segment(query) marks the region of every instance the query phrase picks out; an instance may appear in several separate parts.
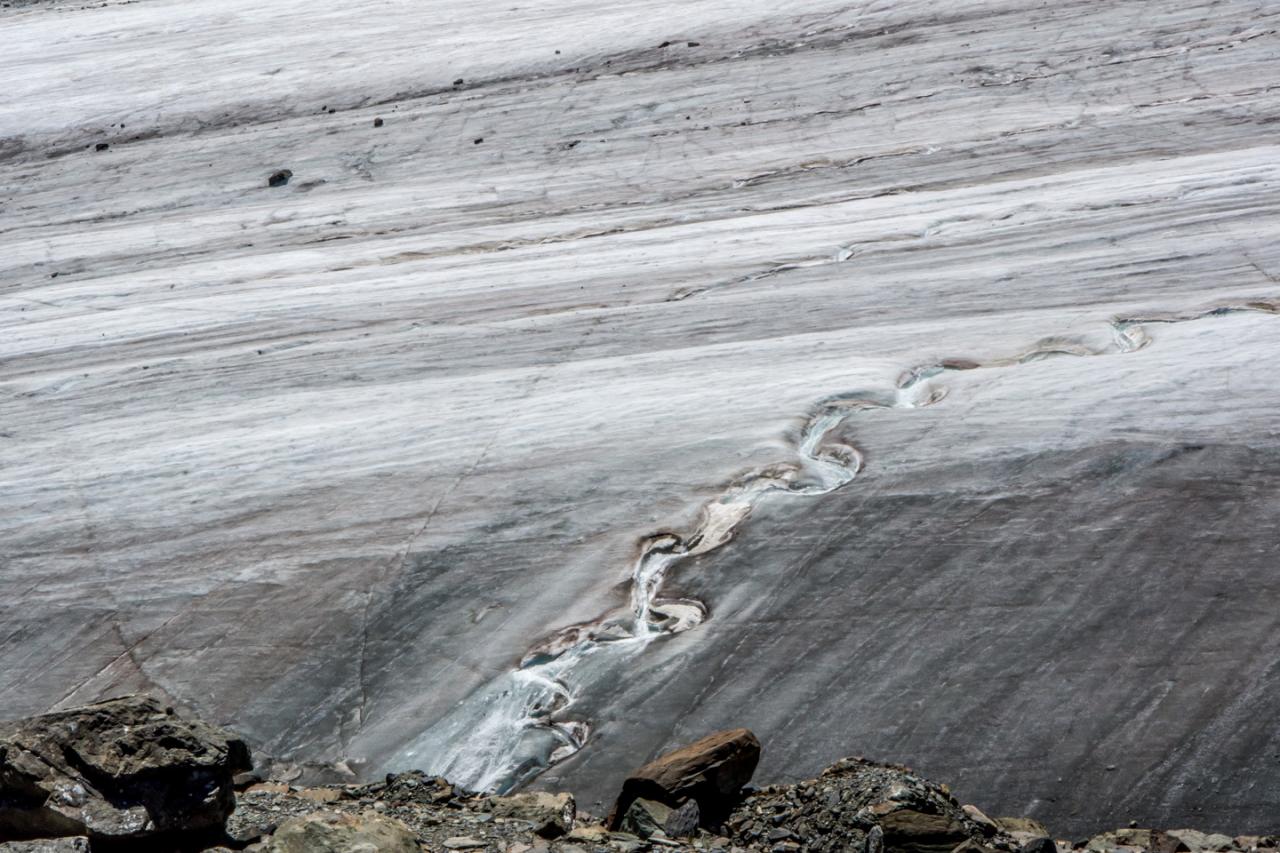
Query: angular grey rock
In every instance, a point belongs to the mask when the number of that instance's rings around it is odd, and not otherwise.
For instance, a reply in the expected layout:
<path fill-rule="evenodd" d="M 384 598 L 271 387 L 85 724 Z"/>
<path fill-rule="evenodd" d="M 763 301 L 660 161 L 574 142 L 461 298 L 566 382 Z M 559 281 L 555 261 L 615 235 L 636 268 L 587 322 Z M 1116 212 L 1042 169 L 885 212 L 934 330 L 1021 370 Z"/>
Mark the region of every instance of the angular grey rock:
<path fill-rule="evenodd" d="M 609 820 L 610 828 L 618 828 L 632 801 L 638 798 L 655 800 L 675 809 L 690 797 L 698 802 L 703 825 L 715 825 L 736 803 L 738 793 L 750 780 L 761 755 L 760 742 L 750 730 L 743 728 L 715 733 L 686 746 L 663 755 L 633 773 L 624 783 Z"/>
<path fill-rule="evenodd" d="M 620 829 L 644 839 L 648 839 L 658 833 L 666 834 L 666 825 L 675 811 L 661 802 L 639 798 L 631 802 L 621 820 Z"/>
<path fill-rule="evenodd" d="M 864 844 L 864 849 L 865 853 L 884 853 L 884 832 L 880 826 L 876 825 L 869 830 L 866 836 Z"/>
<path fill-rule="evenodd" d="M 566 793 L 554 794 L 547 792 L 529 792 L 506 796 L 492 797 L 489 801 L 491 813 L 496 817 L 514 818 L 532 823 L 534 832 L 545 838 L 558 838 L 572 830 L 576 814 L 576 804 L 572 796 Z"/>
<path fill-rule="evenodd" d="M 333 813 L 316 813 L 285 821 L 270 838 L 246 848 L 249 853 L 364 853 L 419 853 L 420 849 L 414 833 L 400 821 L 371 812 L 360 815 Z M 460 846 L 449 849 L 465 849 Z"/>
<path fill-rule="evenodd" d="M 690 799 L 676 809 L 671 811 L 664 825 L 664 832 L 670 838 L 683 838 L 692 837 L 696 835 L 701 822 L 700 810 L 697 800 Z"/>
<path fill-rule="evenodd" d="M 248 747 L 236 735 L 197 720 L 184 718 L 149 696 L 128 696 L 71 710 L 0 724 L 0 837 L 19 839 L 87 836 L 95 840 L 140 842 L 172 834 L 220 833 L 234 806 L 232 776 L 251 767 Z"/>
<path fill-rule="evenodd" d="M 977 824 L 983 833 L 989 835 L 994 834 L 1000 830 L 997 824 L 976 806 L 971 804 L 967 804 L 962 807 L 963 812 L 976 824 Z"/>
<path fill-rule="evenodd" d="M 293 175 L 292 171 L 288 169 L 283 169 L 273 172 L 268 178 L 268 187 L 278 187 L 286 185 Z"/>
<path fill-rule="evenodd" d="M 86 853 L 90 850 L 88 838 L 82 836 L 73 837 L 20 841 L 16 841 L 0 844 L 0 853 Z"/>

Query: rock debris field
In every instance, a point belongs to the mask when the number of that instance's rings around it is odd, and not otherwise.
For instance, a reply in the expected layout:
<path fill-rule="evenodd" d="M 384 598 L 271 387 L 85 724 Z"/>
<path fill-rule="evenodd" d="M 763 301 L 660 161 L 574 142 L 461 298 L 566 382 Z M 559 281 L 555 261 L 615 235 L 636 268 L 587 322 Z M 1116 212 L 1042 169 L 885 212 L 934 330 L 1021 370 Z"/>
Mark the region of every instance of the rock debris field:
<path fill-rule="evenodd" d="M 623 779 L 640 764 L 711 732 L 748 726 L 765 745 L 754 776 L 761 811 L 698 840 L 767 850 L 819 836 L 875 853 L 885 821 L 829 818 L 821 773 L 844 754 L 895 763 L 835 764 L 837 778 L 901 764 L 950 785 L 955 798 L 1081 839 L 1136 822 L 1101 845 L 1244 850 L 1280 826 L 1280 441 L 1280 143 L 1280 5 L 1242 0 L 917 0 L 492 4 L 356 0 L 330 7 L 295 0 L 12 0 L 0 6 L 0 719 L 24 717 L 138 691 L 238 731 L 274 788 L 240 791 L 241 814 L 292 803 L 325 783 L 365 811 L 387 797 L 365 786 L 437 779 L 466 798 L 567 796 L 601 828 Z M 967 813 L 931 827 L 935 845 L 1031 844 Z M 689 822 L 677 805 L 632 815 L 637 830 Z M 1202 835 L 1175 843 L 1146 827 L 1198 826 Z"/>
<path fill-rule="evenodd" d="M 746 728 L 717 732 L 665 754 L 634 770 L 623 782 L 606 818 L 581 811 L 571 793 L 528 792 L 506 795 L 478 793 L 415 770 L 368 784 L 299 786 L 255 772 L 249 749 L 238 735 L 191 718 L 151 697 L 135 695 L 0 725 L 0 853 L 168 853 L 178 851 L 273 853 L 440 853 L 462 849 L 490 853 L 649 853 L 653 851 L 723 851 L 727 853 L 1054 853 L 1275 853 L 1276 836 L 1231 836 L 1188 829 L 1123 828 L 1076 841 L 1057 840 L 1039 820 L 1022 817 L 992 817 L 906 767 L 853 758 L 838 760 L 815 778 L 791 785 L 749 786 L 761 755 L 761 741 Z"/>

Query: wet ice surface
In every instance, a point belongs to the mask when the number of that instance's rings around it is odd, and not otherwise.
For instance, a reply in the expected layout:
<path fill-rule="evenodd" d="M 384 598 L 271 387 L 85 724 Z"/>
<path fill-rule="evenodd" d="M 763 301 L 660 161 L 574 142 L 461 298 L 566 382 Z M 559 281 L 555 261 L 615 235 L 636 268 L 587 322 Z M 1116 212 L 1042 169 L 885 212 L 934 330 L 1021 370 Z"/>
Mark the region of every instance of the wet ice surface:
<path fill-rule="evenodd" d="M 752 473 L 795 463 L 804 428 L 822 400 L 860 390 L 892 391 L 906 371 L 944 359 L 999 361 L 1041 344 L 1094 351 L 1113 345 L 1107 321 L 1277 297 L 1276 9 L 1265 3 L 883 3 L 633 3 L 615 11 L 566 1 L 478 11 L 463 3 L 141 2 L 90 8 L 54 0 L 0 11 L 0 427 L 0 711 L 14 715 L 146 687 L 241 728 L 269 753 L 376 768 L 450 760 L 431 732 L 490 732 L 469 709 L 565 630 L 634 611 L 631 578 L 648 537 L 696 530 L 702 509 Z M 572 701 L 526 735 L 590 801 L 651 753 L 714 726 L 752 724 L 766 743 L 765 774 L 804 775 L 846 751 L 911 762 L 998 811 L 1027 809 L 1069 826 L 1072 812 L 1242 830 L 1280 802 L 1276 742 L 1264 709 L 1276 703 L 1276 318 L 1258 311 L 1145 327 L 1152 342 L 1136 353 L 947 372 L 947 398 L 925 409 L 863 412 L 835 428 L 867 461 L 856 482 L 821 496 L 762 495 L 727 546 L 675 563 L 659 596 L 693 629 L 634 643 L 636 655 L 569 682 Z M 489 720 L 508 736 L 530 703 Z M 272 190 L 266 176 L 285 167 L 294 178 Z"/>
<path fill-rule="evenodd" d="M 856 412 L 888 408 L 914 408 L 934 403 L 944 395 L 920 380 L 945 368 L 931 365 L 907 376 L 894 391 L 878 394 L 847 394 L 822 401 L 801 430 L 793 461 L 750 472 L 702 507 L 690 534 L 658 533 L 646 539 L 632 568 L 626 607 L 586 624 L 568 626 L 532 648 L 515 669 L 462 701 L 399 754 L 393 764 L 414 764 L 474 790 L 507 792 L 584 748 L 591 728 L 586 721 L 567 719 L 576 702 L 625 673 L 649 644 L 696 628 L 706 619 L 706 607 L 700 600 L 664 598 L 666 578 L 683 562 L 711 553 L 729 543 L 757 504 L 776 493 L 805 498 L 821 497 L 852 482 L 861 467 L 861 453 L 851 444 L 832 441 L 832 433 Z M 1273 311 L 1269 303 L 1259 307 Z"/>
<path fill-rule="evenodd" d="M 847 393 L 822 400 L 799 433 L 794 463 L 773 465 L 746 475 L 702 508 L 691 534 L 656 533 L 643 543 L 631 573 L 628 607 L 585 624 L 569 626 L 534 647 L 515 669 L 468 696 L 394 758 L 392 766 L 411 764 L 475 790 L 507 792 L 583 749 L 591 729 L 587 721 L 568 719 L 576 705 L 592 701 L 601 684 L 614 684 L 637 664 L 635 659 L 650 643 L 696 629 L 707 617 L 707 605 L 696 599 L 663 599 L 665 581 L 680 564 L 711 553 L 729 543 L 757 504 L 778 493 L 801 497 L 822 497 L 851 483 L 865 464 L 862 453 L 853 443 L 833 439 L 855 413 L 888 409 L 914 409 L 934 404 L 946 397 L 946 386 L 931 380 L 959 371 L 1010 369 L 1050 359 L 1126 355 L 1138 352 L 1153 342 L 1148 327 L 1199 322 L 1239 314 L 1280 315 L 1280 299 L 1225 302 L 1198 310 L 1117 317 L 1110 322 L 1111 342 L 1095 348 L 1081 340 L 1046 338 L 1009 356 L 988 359 L 944 358 L 904 370 L 893 389 Z"/>

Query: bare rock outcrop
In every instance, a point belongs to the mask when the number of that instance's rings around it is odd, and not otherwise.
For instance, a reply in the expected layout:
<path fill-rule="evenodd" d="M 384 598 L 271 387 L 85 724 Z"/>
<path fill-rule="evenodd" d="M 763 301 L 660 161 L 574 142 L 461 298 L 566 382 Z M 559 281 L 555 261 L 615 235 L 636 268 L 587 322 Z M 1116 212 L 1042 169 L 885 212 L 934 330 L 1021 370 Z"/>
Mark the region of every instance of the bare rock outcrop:
<path fill-rule="evenodd" d="M 825 770 L 819 778 L 792 785 L 769 786 L 748 795 L 731 813 L 725 828 L 732 839 L 745 847 L 766 845 L 773 849 L 804 849 L 821 853 L 878 848 L 903 853 L 947 853 L 964 844 L 985 849 L 998 830 L 988 821 L 976 820 L 943 786 L 930 782 L 903 766 L 880 764 L 857 757 L 840 761 Z"/>
<path fill-rule="evenodd" d="M 702 826 L 716 826 L 736 803 L 740 791 L 750 780 L 759 761 L 761 751 L 760 742 L 750 730 L 743 728 L 716 733 L 663 755 L 632 773 L 624 782 L 609 819 L 610 829 L 619 828 L 632 802 L 638 799 L 652 800 L 676 809 L 689 800 L 697 801 Z"/>
<path fill-rule="evenodd" d="M 279 779 L 253 782 L 241 774 L 250 769 L 249 750 L 233 733 L 177 714 L 156 700 L 129 696 L 72 710 L 0 725 L 0 853 L 232 853 L 420 853 L 424 851 L 483 851 L 487 853 L 697 853 L 708 850 L 729 853 L 1238 853 L 1280 853 L 1275 836 L 1224 836 L 1189 829 L 1149 830 L 1133 824 L 1074 843 L 1054 840 L 1047 826 L 1029 817 L 990 817 L 975 805 L 961 804 L 948 789 L 902 766 L 849 757 L 827 768 L 819 777 L 791 784 L 747 788 L 760 753 L 759 741 L 746 729 L 721 732 L 661 756 L 627 778 L 608 821 L 578 811 L 571 794 L 537 791 L 500 795 L 472 791 L 421 771 L 386 775 L 383 780 L 361 784 L 292 785 Z"/>
<path fill-rule="evenodd" d="M 232 776 L 251 767 L 249 749 L 238 736 L 195 719 L 185 718 L 151 697 L 128 696 L 71 710 L 0 724 L 0 841 L 85 836 L 94 842 L 127 844 L 132 850 L 180 836 L 219 835 L 235 804 Z"/>

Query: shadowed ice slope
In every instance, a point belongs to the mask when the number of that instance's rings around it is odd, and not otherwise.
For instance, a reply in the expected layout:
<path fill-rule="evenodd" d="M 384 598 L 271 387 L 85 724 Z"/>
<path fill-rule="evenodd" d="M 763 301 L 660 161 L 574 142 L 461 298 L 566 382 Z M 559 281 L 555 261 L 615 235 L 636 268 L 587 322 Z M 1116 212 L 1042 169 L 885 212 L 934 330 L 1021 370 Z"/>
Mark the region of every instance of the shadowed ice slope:
<path fill-rule="evenodd" d="M 1260 709 L 1280 701 L 1276 640 L 1277 548 L 1255 538 L 1280 524 L 1280 442 L 1274 428 L 1261 440 L 1249 425 L 1267 407 L 1271 368 L 1265 362 L 1211 363 L 1221 342 L 1263 356 L 1272 345 L 1274 329 L 1249 317 L 1202 320 L 1203 328 L 1156 328 L 1153 346 L 1122 359 L 1042 362 L 1020 366 L 1001 383 L 977 371 L 947 378 L 952 393 L 928 411 L 871 413 L 848 429 L 868 459 L 856 485 L 805 505 L 771 502 L 736 542 L 674 574 L 671 593 L 700 598 L 711 611 L 697 638 L 681 636 L 655 646 L 642 664 L 583 698 L 573 712 L 596 719 L 598 743 L 547 775 L 547 784 L 574 784 L 584 796 L 606 790 L 615 768 L 634 752 L 653 753 L 696 732 L 741 720 L 776 735 L 761 772 L 772 778 L 801 778 L 833 754 L 855 751 L 894 756 L 955 778 L 959 795 L 997 812 L 1036 812 L 1061 832 L 1079 833 L 1120 820 L 1160 826 L 1196 818 L 1223 828 L 1269 825 L 1280 743 Z M 1069 400 L 1055 392 L 1083 372 L 1090 378 Z M 1169 399 L 1175 389 L 1196 396 L 1180 411 Z"/>
<path fill-rule="evenodd" d="M 1078 339 L 1048 338 L 1004 358 L 943 358 L 904 370 L 893 388 L 832 395 L 821 401 L 799 432 L 794 461 L 783 461 L 745 475 L 701 509 L 692 533 L 655 532 L 643 542 L 632 569 L 627 605 L 592 622 L 571 626 L 532 647 L 516 668 L 466 699 L 421 735 L 397 758 L 476 790 L 508 791 L 585 747 L 590 731 L 589 722 L 569 718 L 576 706 L 592 703 L 600 684 L 624 683 L 648 645 L 699 627 L 707 619 L 708 607 L 702 600 L 664 597 L 664 580 L 686 562 L 708 555 L 727 544 L 758 504 L 779 495 L 819 498 L 849 484 L 864 467 L 864 455 L 852 444 L 831 439 L 855 413 L 889 409 L 917 409 L 944 399 L 947 388 L 935 380 L 949 373 L 1008 369 L 1063 357 L 1090 357 L 1136 353 L 1152 343 L 1147 327 L 1198 322 L 1241 313 L 1280 314 L 1280 301 L 1252 300 L 1185 312 L 1113 319 L 1110 325 L 1111 341 L 1100 348 Z M 786 706 L 786 699 L 776 696 L 769 706 Z M 796 626 L 807 635 L 809 621 L 801 619 Z M 1044 403 L 1036 400 L 1037 414 L 1044 414 Z"/>

